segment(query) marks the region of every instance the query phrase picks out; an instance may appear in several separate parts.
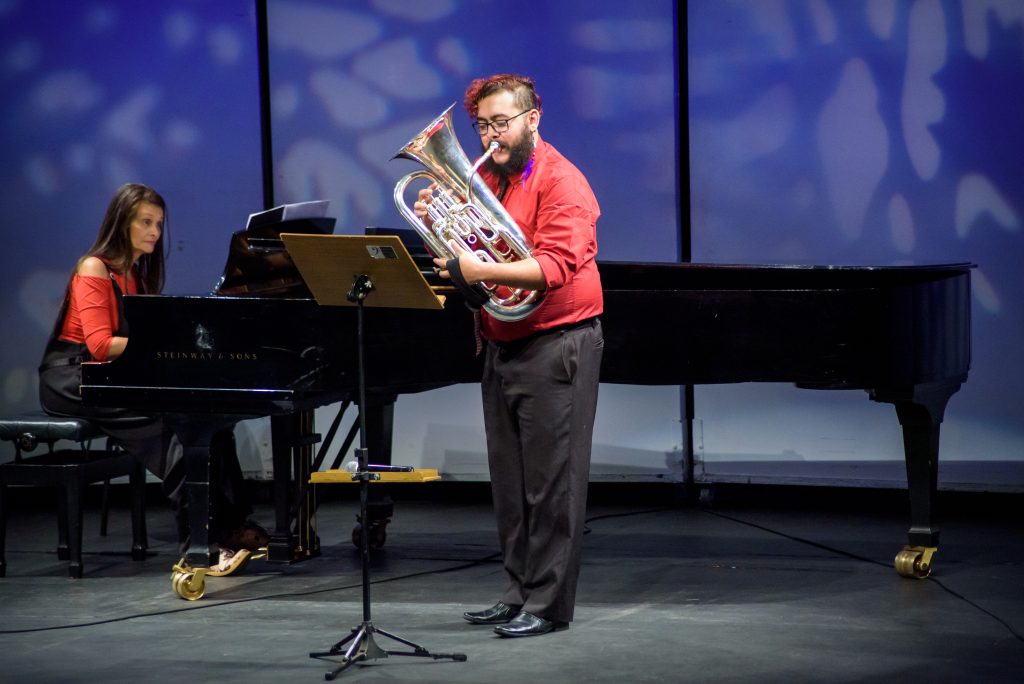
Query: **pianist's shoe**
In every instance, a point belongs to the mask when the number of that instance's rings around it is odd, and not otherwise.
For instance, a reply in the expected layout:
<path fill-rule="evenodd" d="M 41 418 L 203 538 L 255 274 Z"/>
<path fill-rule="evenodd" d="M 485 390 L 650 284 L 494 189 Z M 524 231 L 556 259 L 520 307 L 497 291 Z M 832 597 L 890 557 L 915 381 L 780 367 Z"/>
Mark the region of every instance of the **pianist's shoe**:
<path fill-rule="evenodd" d="M 245 549 L 251 551 L 256 551 L 265 548 L 269 541 L 269 535 L 265 529 L 254 521 L 246 520 L 243 524 L 226 534 L 219 542 L 221 546 L 230 549 Z"/>
<path fill-rule="evenodd" d="M 220 552 L 219 563 L 209 569 L 207 573 L 209 576 L 222 577 L 240 573 L 244 570 L 250 560 L 252 555 L 251 551 L 245 549 L 233 550 L 222 548 Z"/>

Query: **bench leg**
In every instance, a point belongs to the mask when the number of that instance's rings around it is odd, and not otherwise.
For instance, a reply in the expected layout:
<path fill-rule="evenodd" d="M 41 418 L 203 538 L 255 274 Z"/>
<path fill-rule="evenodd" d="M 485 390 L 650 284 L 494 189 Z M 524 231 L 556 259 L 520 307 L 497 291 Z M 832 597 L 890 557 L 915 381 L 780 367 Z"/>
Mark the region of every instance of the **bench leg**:
<path fill-rule="evenodd" d="M 6 485 L 0 481 L 0 577 L 6 577 L 6 571 L 5 546 L 6 540 L 7 507 L 6 496 Z"/>
<path fill-rule="evenodd" d="M 74 473 L 67 476 L 63 484 L 65 500 L 67 539 L 67 551 L 69 563 L 69 576 L 76 579 L 83 577 L 82 548 L 83 524 L 82 526 L 84 485 L 79 472 L 76 468 Z"/>
<path fill-rule="evenodd" d="M 68 509 L 68 498 L 66 492 L 62 490 L 68 485 L 64 484 L 55 491 L 57 507 L 58 536 L 57 555 L 59 560 L 69 560 L 68 535 L 69 535 L 68 524 L 70 513 Z"/>
<path fill-rule="evenodd" d="M 103 480 L 103 485 L 101 497 L 101 511 L 100 528 L 99 535 L 106 538 L 108 531 L 109 505 L 110 479 Z"/>
<path fill-rule="evenodd" d="M 145 559 L 148 546 L 148 537 L 145 514 L 145 488 L 146 472 L 142 463 L 137 461 L 129 476 L 131 491 L 132 539 L 132 558 L 137 561 Z"/>

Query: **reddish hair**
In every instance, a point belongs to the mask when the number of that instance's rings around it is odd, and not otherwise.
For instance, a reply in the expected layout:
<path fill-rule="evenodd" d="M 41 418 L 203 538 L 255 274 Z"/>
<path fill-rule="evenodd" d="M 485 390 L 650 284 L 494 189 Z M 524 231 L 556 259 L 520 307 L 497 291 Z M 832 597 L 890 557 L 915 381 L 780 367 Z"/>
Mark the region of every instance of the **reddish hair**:
<path fill-rule="evenodd" d="M 488 77 L 475 79 L 470 83 L 465 92 L 463 105 L 470 117 L 475 119 L 478 114 L 478 105 L 479 101 L 501 91 L 507 91 L 513 94 L 516 105 L 523 110 L 536 109 L 542 113 L 542 105 L 540 96 L 536 91 L 533 79 L 529 77 L 515 74 L 496 74 Z"/>

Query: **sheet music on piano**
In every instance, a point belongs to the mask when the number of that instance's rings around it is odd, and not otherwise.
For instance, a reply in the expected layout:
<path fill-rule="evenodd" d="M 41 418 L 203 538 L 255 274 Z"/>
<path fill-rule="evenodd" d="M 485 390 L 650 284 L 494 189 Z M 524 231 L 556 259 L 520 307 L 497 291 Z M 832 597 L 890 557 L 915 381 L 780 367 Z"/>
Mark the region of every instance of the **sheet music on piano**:
<path fill-rule="evenodd" d="M 325 218 L 330 200 L 315 200 L 303 202 L 284 204 L 263 211 L 250 214 L 246 226 L 246 230 L 266 226 L 276 225 L 284 222 L 302 219 L 316 219 Z"/>
<path fill-rule="evenodd" d="M 330 200 L 317 200 L 279 206 L 249 215 L 246 229 L 233 233 L 224 270 L 210 293 L 216 296 L 249 296 L 310 298 L 311 294 L 298 272 L 280 238 L 281 232 L 319 234 L 333 234 L 337 219 L 326 216 Z"/>

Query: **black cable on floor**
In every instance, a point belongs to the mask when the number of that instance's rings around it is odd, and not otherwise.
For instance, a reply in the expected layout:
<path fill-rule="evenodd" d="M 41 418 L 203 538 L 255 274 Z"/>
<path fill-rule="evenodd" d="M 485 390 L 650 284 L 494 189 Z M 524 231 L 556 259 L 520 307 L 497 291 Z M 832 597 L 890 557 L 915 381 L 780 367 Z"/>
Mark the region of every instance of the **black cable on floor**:
<path fill-rule="evenodd" d="M 676 509 L 665 507 L 664 508 L 650 509 L 635 511 L 630 511 L 622 513 L 615 513 L 593 516 L 585 519 L 584 524 L 584 534 L 589 534 L 591 530 L 587 524 L 594 521 L 622 517 L 626 517 L 645 514 L 657 513 Z"/>
<path fill-rule="evenodd" d="M 362 582 L 350 585 L 329 587 L 302 592 L 289 592 L 190 605 L 179 608 L 145 613 L 139 613 L 89 622 L 14 630 L 0 630 L 0 634 L 20 634 L 89 627 L 149 617 L 154 617 L 270 599 L 303 597 L 323 593 L 361 588 Z M 482 558 L 446 568 L 429 570 L 370 581 L 371 586 L 428 575 L 447 573 L 472 568 L 499 558 L 502 553 L 496 552 Z M 660 512 L 671 509 L 663 508 L 593 516 L 585 520 L 585 524 L 597 520 Z"/>
<path fill-rule="evenodd" d="M 767 532 L 801 544 L 807 545 L 836 554 L 888 568 L 893 567 L 888 564 L 807 539 L 788 534 L 756 523 L 713 511 L 703 510 L 707 514 Z M 1004 619 L 970 599 L 948 587 L 933 576 L 929 575 L 925 579 L 934 583 L 951 595 L 993 619 L 1003 626 L 1018 641 L 1024 642 L 1024 636 Z"/>
<path fill-rule="evenodd" d="M 227 606 L 256 601 L 271 599 L 304 597 L 324 593 L 362 588 L 362 582 L 353 584 L 316 589 L 300 592 L 288 592 L 190 605 L 179 608 L 145 613 L 140 613 L 81 623 L 12 630 L 0 630 L 0 634 L 21 634 L 96 626 L 149 617 L 155 617 L 205 609 Z M 369 585 L 377 585 L 429 575 L 448 573 L 471 568 L 490 561 L 500 556 L 500 551 L 485 557 L 450 567 L 416 572 L 371 581 Z"/>
<path fill-rule="evenodd" d="M 929 575 L 926 579 L 936 584 L 951 595 L 959 599 L 995 620 L 1006 628 L 1010 634 L 1018 640 L 1024 643 L 1024 635 L 1015 630 L 1007 621 L 961 594 L 953 590 L 934 577 Z"/>
<path fill-rule="evenodd" d="M 764 531 L 774 535 L 782 537 L 798 543 L 811 546 L 832 553 L 845 556 L 853 559 L 886 567 L 891 567 L 882 562 L 829 546 L 803 538 L 790 535 L 774 529 L 755 523 L 724 514 L 708 510 L 703 510 L 706 514 Z"/>
<path fill-rule="evenodd" d="M 14 630 L 0 630 L 0 634 L 19 634 L 96 626 L 148 617 L 154 617 L 270 599 L 303 597 L 324 593 L 361 588 L 361 583 L 317 589 L 301 592 L 289 592 L 199 604 L 175 609 L 130 615 L 84 623 Z M 891 569 L 889 564 L 767 527 L 753 522 L 705 509 L 704 513 L 763 531 L 789 540 L 853 559 Z M 440 574 L 468 569 L 499 558 L 500 551 L 475 560 L 445 568 L 427 570 L 370 581 L 371 586 L 429 575 Z M 1000 623 L 1015 639 L 1024 642 L 1024 636 L 1015 630 L 1007 621 L 947 586 L 933 577 L 926 577 L 945 591 Z M 678 509 L 670 508 L 657 508 L 593 516 L 585 520 L 585 533 L 589 533 L 588 523 L 601 520 L 664 512 Z"/>

